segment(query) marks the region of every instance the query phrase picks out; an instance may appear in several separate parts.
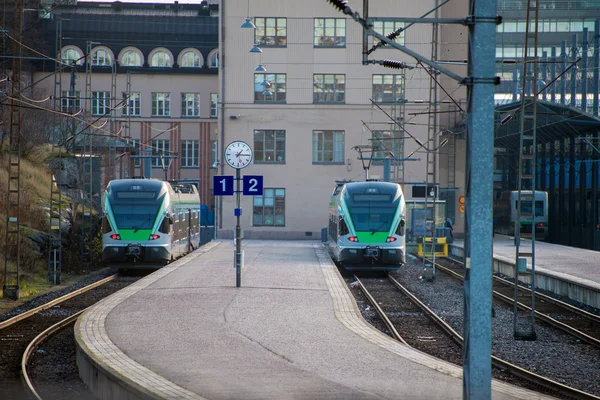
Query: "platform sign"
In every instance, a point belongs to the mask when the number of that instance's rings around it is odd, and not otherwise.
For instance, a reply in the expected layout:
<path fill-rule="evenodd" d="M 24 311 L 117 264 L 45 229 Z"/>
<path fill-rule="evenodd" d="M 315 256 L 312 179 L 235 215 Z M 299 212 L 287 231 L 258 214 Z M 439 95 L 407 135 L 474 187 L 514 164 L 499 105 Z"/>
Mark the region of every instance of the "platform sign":
<path fill-rule="evenodd" d="M 242 180 L 243 182 L 243 195 L 251 195 L 258 196 L 263 195 L 263 183 L 264 181 L 263 176 L 255 175 L 245 175 Z"/>
<path fill-rule="evenodd" d="M 234 176 L 213 176 L 213 187 L 215 196 L 232 196 L 234 193 Z"/>

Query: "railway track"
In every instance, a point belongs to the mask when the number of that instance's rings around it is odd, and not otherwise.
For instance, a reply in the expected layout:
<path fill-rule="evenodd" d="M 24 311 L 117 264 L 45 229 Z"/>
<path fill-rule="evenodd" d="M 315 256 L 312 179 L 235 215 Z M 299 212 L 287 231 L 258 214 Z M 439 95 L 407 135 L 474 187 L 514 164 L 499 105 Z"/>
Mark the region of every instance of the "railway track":
<path fill-rule="evenodd" d="M 432 355 L 458 365 L 462 365 L 462 336 L 416 296 L 391 276 L 387 280 L 377 279 L 369 279 L 366 284 L 355 276 L 355 280 L 368 301 L 385 323 L 388 333 L 396 339 L 408 345 Z M 513 383 L 525 386 L 531 389 L 562 398 L 573 399 L 600 399 L 600 398 L 536 374 L 492 355 L 492 363 L 496 371 L 501 371 L 504 380 L 508 370 L 518 381 Z M 396 290 L 396 296 L 384 295 L 391 290 Z M 528 381 L 527 385 L 518 382 L 523 380 Z M 373 291 L 377 292 L 377 298 L 372 295 Z"/>
<path fill-rule="evenodd" d="M 4 321 L 0 322 L 0 379 L 14 384 L 9 388 L 12 398 L 24 398 L 27 394 L 39 399 L 27 372 L 27 367 L 32 358 L 36 354 L 36 350 L 47 338 L 75 321 L 78 316 L 88 307 L 111 294 L 129 285 L 139 278 L 123 277 L 113 275 L 79 289 Z M 20 388 L 15 387 L 18 383 L 20 374 L 23 374 L 24 380 L 30 389 L 24 391 Z"/>
<path fill-rule="evenodd" d="M 585 342 L 600 348 L 600 316 L 587 311 L 542 293 L 535 292 L 535 317 Z M 507 304 L 514 304 L 514 282 L 494 275 L 493 280 L 493 297 Z M 463 283 L 464 265 L 460 262 L 453 260 L 438 261 L 435 268 L 442 271 Z M 518 285 L 518 308 L 531 314 L 532 294 L 531 289 Z"/>

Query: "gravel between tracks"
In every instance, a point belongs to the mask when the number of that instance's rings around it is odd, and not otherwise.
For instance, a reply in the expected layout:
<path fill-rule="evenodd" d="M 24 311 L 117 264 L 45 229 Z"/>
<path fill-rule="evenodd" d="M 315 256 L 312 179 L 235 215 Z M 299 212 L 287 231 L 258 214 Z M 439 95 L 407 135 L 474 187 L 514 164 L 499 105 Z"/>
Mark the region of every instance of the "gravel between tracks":
<path fill-rule="evenodd" d="M 492 319 L 492 354 L 498 357 L 523 368 L 562 383 L 595 395 L 600 397 L 600 349 L 587 344 L 540 321 L 536 321 L 537 340 L 533 341 L 515 340 L 513 336 L 513 317 L 512 306 L 499 305 L 495 303 L 495 315 Z M 431 283 L 419 279 L 422 269 L 421 261 L 410 256 L 404 266 L 397 272 L 390 274 L 438 314 L 458 332 L 463 334 L 463 315 L 464 293 L 462 284 L 442 272 L 437 272 L 435 282 Z"/>

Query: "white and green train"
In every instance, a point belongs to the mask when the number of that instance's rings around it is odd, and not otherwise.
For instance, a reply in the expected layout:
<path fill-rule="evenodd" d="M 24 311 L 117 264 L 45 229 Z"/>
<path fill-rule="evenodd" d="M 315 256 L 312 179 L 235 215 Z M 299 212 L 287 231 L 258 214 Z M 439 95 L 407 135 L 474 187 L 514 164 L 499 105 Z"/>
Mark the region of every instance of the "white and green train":
<path fill-rule="evenodd" d="M 103 259 L 110 267 L 121 269 L 144 268 L 158 268 L 200 246 L 200 201 L 197 189 L 193 184 L 178 184 L 152 179 L 120 179 L 110 181 L 105 192 L 103 204 L 102 232 L 103 244 Z"/>
<path fill-rule="evenodd" d="M 348 270 L 397 270 L 405 261 L 406 254 L 405 229 L 405 199 L 400 185 L 395 183 L 371 181 L 343 183 L 337 186 L 332 195 L 329 206 L 328 248 L 333 260 Z"/>

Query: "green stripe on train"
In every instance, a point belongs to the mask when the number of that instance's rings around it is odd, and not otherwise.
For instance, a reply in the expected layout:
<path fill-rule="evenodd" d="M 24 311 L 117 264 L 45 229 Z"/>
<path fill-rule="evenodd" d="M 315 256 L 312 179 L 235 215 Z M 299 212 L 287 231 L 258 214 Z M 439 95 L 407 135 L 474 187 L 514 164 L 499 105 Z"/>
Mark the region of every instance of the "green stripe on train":
<path fill-rule="evenodd" d="M 356 234 L 358 238 L 359 242 L 357 243 L 385 243 L 388 237 L 388 232 L 376 232 L 374 233 L 370 232 L 357 232 Z"/>
<path fill-rule="evenodd" d="M 122 240 L 126 241 L 143 242 L 148 241 L 151 233 L 152 233 L 152 229 L 140 229 L 136 231 L 127 229 L 120 229 L 119 234 Z"/>

